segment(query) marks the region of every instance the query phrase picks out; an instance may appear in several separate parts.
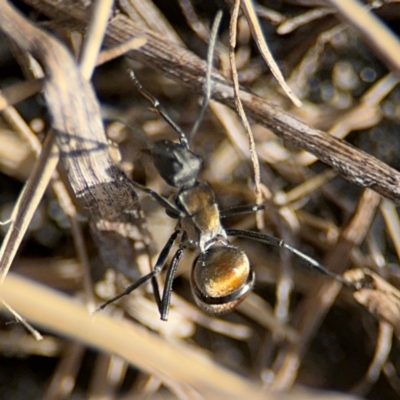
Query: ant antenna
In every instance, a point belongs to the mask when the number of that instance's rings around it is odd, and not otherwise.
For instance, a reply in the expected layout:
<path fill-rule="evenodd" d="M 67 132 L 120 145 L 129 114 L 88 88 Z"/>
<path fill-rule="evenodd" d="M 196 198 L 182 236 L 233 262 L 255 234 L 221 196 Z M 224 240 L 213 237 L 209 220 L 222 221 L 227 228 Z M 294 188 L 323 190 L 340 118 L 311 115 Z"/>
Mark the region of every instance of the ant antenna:
<path fill-rule="evenodd" d="M 213 63 L 213 59 L 217 36 L 223 14 L 223 13 L 220 9 L 215 17 L 210 35 L 210 42 L 207 54 L 207 62 L 206 75 L 204 83 L 204 95 L 198 117 L 189 135 L 189 140 L 191 140 L 196 133 L 203 118 L 211 96 L 211 78 Z M 135 86 L 140 93 L 151 102 L 154 108 L 161 116 L 178 134 L 180 143 L 189 149 L 189 142 L 187 136 L 177 124 L 172 120 L 163 106 L 153 95 L 144 88 L 137 78 L 133 70 L 129 70 L 129 73 Z"/>
<path fill-rule="evenodd" d="M 212 28 L 210 35 L 210 41 L 207 53 L 207 67 L 205 79 L 204 84 L 204 94 L 199 115 L 191 131 L 189 137 L 190 142 L 196 133 L 202 121 L 210 99 L 211 97 L 211 85 L 212 81 L 211 78 L 213 63 L 213 58 L 217 40 L 218 32 L 223 15 L 223 11 L 219 10 L 216 15 L 213 23 Z"/>
<path fill-rule="evenodd" d="M 140 93 L 151 102 L 154 108 L 161 116 L 178 134 L 180 143 L 184 145 L 187 148 L 189 148 L 189 144 L 186 135 L 182 130 L 170 117 L 165 109 L 159 101 L 149 92 L 145 89 L 137 78 L 133 70 L 128 70 L 129 73 L 132 79 L 135 86 Z"/>

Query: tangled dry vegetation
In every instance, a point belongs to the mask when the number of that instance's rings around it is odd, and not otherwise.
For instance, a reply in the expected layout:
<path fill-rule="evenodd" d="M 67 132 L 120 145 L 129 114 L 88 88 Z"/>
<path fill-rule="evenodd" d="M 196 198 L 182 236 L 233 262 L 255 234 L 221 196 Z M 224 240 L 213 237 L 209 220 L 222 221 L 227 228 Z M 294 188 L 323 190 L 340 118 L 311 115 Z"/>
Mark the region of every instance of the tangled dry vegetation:
<path fill-rule="evenodd" d="M 145 88 L 162 101 L 172 118 L 188 133 L 197 118 L 205 74 L 205 62 L 211 23 L 218 6 L 211 1 L 173 1 L 128 0 L 93 2 L 44 0 L 0 1 L 0 28 L 4 34 L 0 42 L 0 164 L 1 172 L 0 213 L 3 235 L 0 270 L 2 309 L 0 331 L 0 398 L 208 398 L 345 398 L 394 399 L 400 397 L 399 296 L 400 224 L 397 207 L 400 202 L 399 152 L 400 92 L 400 45 L 394 31 L 400 21 L 400 5 L 395 0 L 367 1 L 364 9 L 354 0 L 269 0 L 254 2 L 243 0 L 235 24 L 233 0 L 224 3 L 225 15 L 215 52 L 211 102 L 191 148 L 205 160 L 202 178 L 213 185 L 221 208 L 258 203 L 267 204 L 266 210 L 253 215 L 236 216 L 224 222 L 225 226 L 265 232 L 279 237 L 322 262 L 327 269 L 363 283 L 358 291 L 311 271 L 287 253 L 245 240 L 236 241 L 248 254 L 257 276 L 254 290 L 235 312 L 221 317 L 206 315 L 194 305 L 188 280 L 193 254 L 187 251 L 178 271 L 168 322 L 161 322 L 148 284 L 101 312 L 93 314 L 95 308 L 141 275 L 146 274 L 176 224 L 147 194 L 135 193 L 129 177 L 168 197 L 174 192 L 157 175 L 144 139 L 177 138 L 172 130 L 136 91 L 126 71 L 132 67 Z M 261 30 L 293 94 L 276 81 L 259 50 L 264 51 Z M 234 69 L 230 61 L 233 27 L 237 33 Z M 240 88 L 233 90 L 232 77 L 236 69 Z M 247 116 L 251 130 L 243 128 Z M 377 17 L 387 24 L 378 25 Z"/>

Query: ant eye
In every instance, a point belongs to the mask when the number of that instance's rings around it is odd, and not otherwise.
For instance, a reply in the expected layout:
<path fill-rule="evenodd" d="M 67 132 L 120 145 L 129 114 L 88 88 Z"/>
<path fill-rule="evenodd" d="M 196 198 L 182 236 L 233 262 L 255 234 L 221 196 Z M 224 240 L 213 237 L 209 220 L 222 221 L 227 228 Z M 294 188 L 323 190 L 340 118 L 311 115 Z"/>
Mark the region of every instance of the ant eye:
<path fill-rule="evenodd" d="M 192 290 L 196 301 L 199 306 L 207 312 L 212 313 L 224 313 L 229 311 L 236 307 L 244 298 L 247 293 L 251 290 L 255 276 L 251 270 L 248 258 L 244 252 L 233 246 L 221 246 L 211 248 L 197 258 L 194 263 L 192 271 L 191 280 Z"/>

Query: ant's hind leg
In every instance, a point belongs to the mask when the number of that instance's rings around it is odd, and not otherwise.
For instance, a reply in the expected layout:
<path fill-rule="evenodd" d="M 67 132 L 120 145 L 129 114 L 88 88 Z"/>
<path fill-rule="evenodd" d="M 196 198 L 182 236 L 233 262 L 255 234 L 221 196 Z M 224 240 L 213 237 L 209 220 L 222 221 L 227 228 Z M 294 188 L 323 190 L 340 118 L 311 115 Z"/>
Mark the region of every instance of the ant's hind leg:
<path fill-rule="evenodd" d="M 256 205 L 258 204 L 252 204 L 254 205 L 236 206 L 222 210 L 220 210 L 220 217 L 221 219 L 230 217 L 238 215 L 252 214 L 257 212 L 258 211 L 265 210 L 267 206 L 264 204 Z"/>
<path fill-rule="evenodd" d="M 336 280 L 349 287 L 358 288 L 356 284 L 352 282 L 347 280 L 342 276 L 334 273 L 325 268 L 324 266 L 314 259 L 308 256 L 302 252 L 284 242 L 284 241 L 278 238 L 268 235 L 257 232 L 228 229 L 227 228 L 226 232 L 228 236 L 234 236 L 246 238 L 253 240 L 258 241 L 265 244 L 270 245 L 275 247 L 284 248 L 302 260 L 313 269 Z"/>

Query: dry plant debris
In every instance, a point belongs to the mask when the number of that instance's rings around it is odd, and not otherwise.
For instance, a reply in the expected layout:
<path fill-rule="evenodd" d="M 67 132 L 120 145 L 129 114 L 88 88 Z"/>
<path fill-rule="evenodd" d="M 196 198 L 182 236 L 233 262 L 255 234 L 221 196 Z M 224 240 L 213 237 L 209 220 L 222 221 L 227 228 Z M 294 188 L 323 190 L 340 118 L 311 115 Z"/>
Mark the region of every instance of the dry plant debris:
<path fill-rule="evenodd" d="M 177 137 L 134 88 L 125 70 L 132 67 L 146 89 L 159 98 L 182 129 L 188 133 L 196 120 L 203 88 L 209 28 L 217 7 L 209 1 L 173 1 L 125 0 L 102 2 L 27 0 L 12 3 L 0 0 L 0 30 L 4 32 L 0 42 L 0 215 L 3 237 L 0 264 L 2 310 L 0 332 L 1 363 L 0 397 L 9 398 L 185 398 L 341 398 L 393 399 L 400 397 L 399 358 L 399 292 L 400 223 L 397 206 L 400 202 L 399 151 L 400 108 L 398 30 L 400 7 L 397 1 L 291 1 L 225 2 L 225 21 L 217 44 L 210 107 L 191 148 L 205 160 L 202 177 L 214 187 L 221 208 L 264 202 L 266 211 L 232 218 L 225 224 L 232 228 L 258 230 L 277 236 L 322 262 L 329 269 L 364 284 L 360 291 L 342 287 L 339 283 L 311 272 L 289 254 L 240 239 L 258 276 L 253 293 L 233 313 L 219 318 L 205 314 L 193 304 L 188 278 L 193 255 L 186 254 L 176 278 L 169 321 L 161 322 L 149 287 L 142 287 L 102 313 L 92 314 L 95 307 L 147 272 L 176 224 L 150 197 L 136 192 L 130 178 L 168 197 L 174 192 L 158 175 L 146 148 L 146 141 Z M 299 109 L 288 99 L 260 55 L 260 29 L 290 89 L 303 105 Z M 234 70 L 239 84 L 234 88 L 231 78 Z M 242 106 L 239 119 L 235 105 Z"/>

